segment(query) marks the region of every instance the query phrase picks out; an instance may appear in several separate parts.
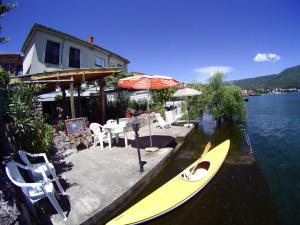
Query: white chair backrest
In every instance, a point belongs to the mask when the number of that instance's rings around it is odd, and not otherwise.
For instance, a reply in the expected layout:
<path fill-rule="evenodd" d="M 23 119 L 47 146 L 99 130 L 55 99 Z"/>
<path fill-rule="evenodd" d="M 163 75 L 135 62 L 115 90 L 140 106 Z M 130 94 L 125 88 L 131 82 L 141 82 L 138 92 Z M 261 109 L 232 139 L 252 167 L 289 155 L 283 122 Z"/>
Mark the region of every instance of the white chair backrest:
<path fill-rule="evenodd" d="M 94 134 L 99 135 L 101 132 L 101 125 L 97 123 L 91 123 L 89 127 L 92 131 Z"/>
<path fill-rule="evenodd" d="M 175 122 L 175 117 L 174 119 L 173 112 L 171 111 L 165 111 L 165 116 L 167 121 L 171 123 Z"/>
<path fill-rule="evenodd" d="M 161 117 L 160 113 L 156 113 L 155 115 L 157 119 L 160 124 L 164 124 L 165 122 L 163 118 Z"/>
<path fill-rule="evenodd" d="M 25 165 L 24 167 L 23 165 L 13 161 L 10 162 L 6 164 L 6 173 L 9 178 L 14 184 L 22 189 L 23 193 L 27 196 L 29 196 L 29 192 L 30 188 L 32 188 L 35 183 L 26 183 L 21 174 L 18 167 L 25 169 L 27 169 Z"/>
<path fill-rule="evenodd" d="M 21 183 L 25 183 L 25 182 L 18 168 L 18 166 L 22 167 L 22 165 L 16 162 L 12 161 L 6 164 L 6 173 L 10 180 L 16 185 L 20 187 L 21 187 Z"/>
<path fill-rule="evenodd" d="M 28 158 L 27 156 L 27 152 L 23 150 L 19 150 L 18 152 L 21 159 L 26 165 L 30 166 L 31 164 L 31 163 Z"/>

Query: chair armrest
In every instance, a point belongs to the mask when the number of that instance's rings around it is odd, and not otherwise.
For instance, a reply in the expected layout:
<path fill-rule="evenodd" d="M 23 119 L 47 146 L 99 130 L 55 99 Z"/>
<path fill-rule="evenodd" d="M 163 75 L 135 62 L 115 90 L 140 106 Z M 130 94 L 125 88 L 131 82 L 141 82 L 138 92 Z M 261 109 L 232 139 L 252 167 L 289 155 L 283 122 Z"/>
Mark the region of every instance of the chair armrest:
<path fill-rule="evenodd" d="M 22 183 L 14 181 L 13 183 L 18 186 L 21 187 L 42 187 L 44 184 L 44 182 L 30 183 Z M 51 182 L 50 179 L 49 181 Z"/>
<path fill-rule="evenodd" d="M 47 177 L 44 170 L 43 169 L 39 169 L 41 170 L 37 172 L 41 172 L 43 177 L 43 181 L 42 182 L 28 183 L 19 182 L 12 178 L 6 167 L 6 172 L 11 181 L 16 185 L 20 187 L 42 187 L 43 185 L 48 183 L 52 181 L 51 180 L 47 178 Z M 34 168 L 32 168 L 29 166 L 27 166 L 17 163 L 17 166 L 23 169 L 28 170 L 34 170 Z"/>
<path fill-rule="evenodd" d="M 45 162 L 48 163 L 49 163 L 48 159 L 45 153 L 39 153 L 33 154 L 26 152 L 26 154 L 32 157 L 43 157 Z"/>
<path fill-rule="evenodd" d="M 49 179 L 48 178 L 45 172 L 45 171 L 42 166 L 37 168 L 36 167 L 35 172 L 37 172 L 41 173 L 43 177 L 43 181 L 47 183 Z M 50 173 L 51 171 L 51 170 L 47 162 L 46 166 L 49 171 Z"/>
<path fill-rule="evenodd" d="M 27 166 L 19 164 L 17 165 L 23 169 L 28 170 L 35 172 L 38 172 L 42 174 L 44 182 L 45 181 L 49 180 L 48 179 L 48 177 L 47 177 L 45 172 L 43 168 L 42 167 L 34 168 L 36 167 Z M 49 170 L 50 170 L 50 167 L 48 165 L 49 163 L 46 164 L 46 165 Z"/>

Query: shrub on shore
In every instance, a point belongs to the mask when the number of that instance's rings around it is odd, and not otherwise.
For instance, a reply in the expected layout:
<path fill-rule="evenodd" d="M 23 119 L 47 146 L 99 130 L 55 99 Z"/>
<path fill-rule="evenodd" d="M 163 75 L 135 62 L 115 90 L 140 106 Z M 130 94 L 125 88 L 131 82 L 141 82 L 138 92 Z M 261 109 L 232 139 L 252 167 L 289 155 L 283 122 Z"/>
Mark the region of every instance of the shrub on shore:
<path fill-rule="evenodd" d="M 38 95 L 43 87 L 40 85 L 34 85 L 20 84 L 11 89 L 9 108 L 9 117 L 11 121 L 14 135 L 20 148 L 30 152 L 46 152 L 50 150 L 52 145 L 53 135 L 53 130 L 51 125 L 44 123 L 44 118 L 40 109 L 38 99 Z"/>

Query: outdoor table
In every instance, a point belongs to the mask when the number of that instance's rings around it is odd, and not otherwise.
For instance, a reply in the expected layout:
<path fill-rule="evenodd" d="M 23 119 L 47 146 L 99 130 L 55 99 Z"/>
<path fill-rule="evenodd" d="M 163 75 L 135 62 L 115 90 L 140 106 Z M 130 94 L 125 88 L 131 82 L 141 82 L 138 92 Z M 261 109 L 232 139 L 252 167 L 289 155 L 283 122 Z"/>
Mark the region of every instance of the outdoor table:
<path fill-rule="evenodd" d="M 127 124 L 127 122 L 123 121 L 118 124 L 119 123 L 112 123 L 103 125 L 104 128 L 108 131 L 108 135 L 110 139 L 112 139 L 112 135 L 114 134 L 116 138 L 116 143 L 119 143 L 119 135 L 120 133 L 124 133 L 125 145 L 127 147 L 128 147 L 127 132 L 126 128 Z"/>

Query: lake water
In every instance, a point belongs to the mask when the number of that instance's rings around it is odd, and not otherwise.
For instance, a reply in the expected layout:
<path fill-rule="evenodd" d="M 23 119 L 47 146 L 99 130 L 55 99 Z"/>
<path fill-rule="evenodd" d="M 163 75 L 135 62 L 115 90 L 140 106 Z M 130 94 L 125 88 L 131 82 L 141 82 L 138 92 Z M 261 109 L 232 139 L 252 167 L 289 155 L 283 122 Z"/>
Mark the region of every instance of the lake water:
<path fill-rule="evenodd" d="M 300 106 L 300 93 L 268 95 L 250 97 L 248 103 L 247 129 L 254 152 L 253 156 L 249 155 L 243 132 L 240 126 L 235 126 L 228 124 L 218 129 L 214 129 L 213 123 L 204 120 L 206 126 L 199 129 L 185 142 L 181 150 L 167 166 L 163 172 L 158 176 L 138 198 L 124 206 L 124 210 L 133 204 L 149 194 L 169 180 L 193 162 L 201 155 L 206 143 L 210 140 L 215 145 L 227 139 L 232 140 L 229 153 L 219 172 L 206 186 L 203 190 L 186 203 L 178 208 L 159 218 L 147 223 L 151 225 L 163 225 L 167 224 L 178 225 L 192 225 L 196 224 L 207 225 L 230 225 L 234 224 L 257 225 L 273 225 L 277 224 L 284 225 L 295 225 L 300 224 Z"/>
<path fill-rule="evenodd" d="M 290 94 L 279 94 L 250 97 L 248 104 L 248 119 L 247 128 L 252 144 L 255 156 L 258 160 L 261 168 L 269 184 L 276 207 L 279 221 L 281 225 L 293 225 L 300 224 L 300 93 L 292 93 Z"/>

